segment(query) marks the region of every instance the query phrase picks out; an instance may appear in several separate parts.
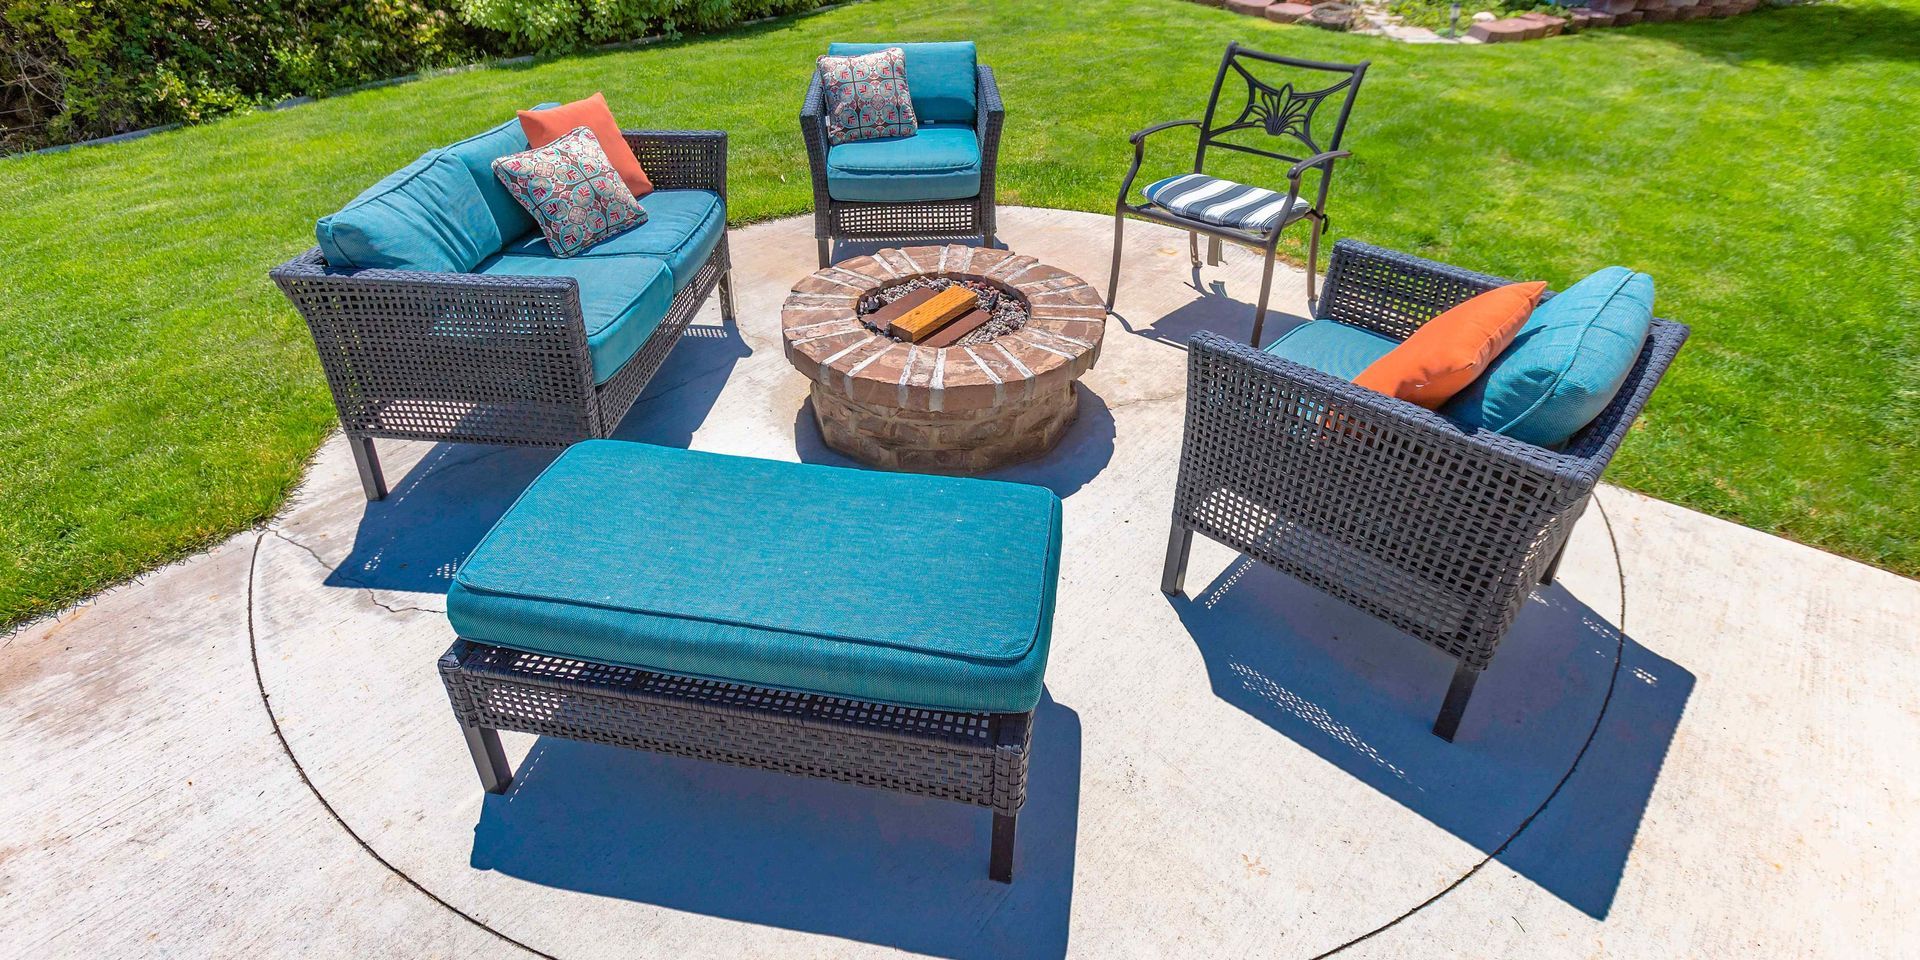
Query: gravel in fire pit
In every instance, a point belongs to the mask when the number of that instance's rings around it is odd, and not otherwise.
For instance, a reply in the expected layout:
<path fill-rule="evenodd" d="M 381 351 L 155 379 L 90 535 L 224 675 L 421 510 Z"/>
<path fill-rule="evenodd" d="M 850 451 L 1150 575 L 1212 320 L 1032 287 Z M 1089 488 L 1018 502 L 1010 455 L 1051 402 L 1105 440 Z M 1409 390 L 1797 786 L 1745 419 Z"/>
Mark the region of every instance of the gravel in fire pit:
<path fill-rule="evenodd" d="M 929 277 L 919 277 L 875 292 L 862 299 L 858 307 L 858 314 L 867 328 L 897 341 L 904 342 L 888 333 L 884 326 L 875 324 L 867 318 L 882 307 L 918 290 L 942 290 L 957 284 L 975 292 L 979 297 L 981 307 L 990 313 L 992 319 L 956 342 L 954 346 L 983 344 L 1022 328 L 1028 320 L 1028 309 L 1019 299 L 990 284 L 976 281 Z"/>

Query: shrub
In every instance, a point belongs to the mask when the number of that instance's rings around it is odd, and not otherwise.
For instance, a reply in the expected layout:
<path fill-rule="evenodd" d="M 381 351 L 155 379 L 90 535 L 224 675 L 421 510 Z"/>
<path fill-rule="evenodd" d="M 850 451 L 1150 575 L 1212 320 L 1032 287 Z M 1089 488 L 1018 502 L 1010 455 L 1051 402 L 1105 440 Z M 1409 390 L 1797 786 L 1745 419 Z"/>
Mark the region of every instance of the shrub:
<path fill-rule="evenodd" d="M 65 0 L 0 0 L 0 118 L 5 122 L 4 147 L 11 149 L 90 138 L 169 122 L 194 122 L 259 103 L 476 59 L 498 40 L 458 19 L 451 0 L 93 0 L 85 5 Z"/>
<path fill-rule="evenodd" d="M 506 35 L 514 47 L 542 52 L 556 52 L 627 40 L 655 34 L 676 35 L 682 32 L 709 30 L 765 16 L 811 8 L 818 0 L 460 0 L 461 15 L 471 24 Z"/>

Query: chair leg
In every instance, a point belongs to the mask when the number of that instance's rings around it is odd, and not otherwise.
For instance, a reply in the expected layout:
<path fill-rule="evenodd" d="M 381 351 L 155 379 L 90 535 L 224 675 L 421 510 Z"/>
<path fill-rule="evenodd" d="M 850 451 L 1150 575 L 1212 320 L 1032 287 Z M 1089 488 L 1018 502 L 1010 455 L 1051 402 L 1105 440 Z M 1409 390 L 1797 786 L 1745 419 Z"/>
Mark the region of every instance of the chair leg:
<path fill-rule="evenodd" d="M 1198 268 L 1201 264 L 1199 241 L 1199 234 L 1195 231 L 1189 231 L 1190 245 L 1190 259 L 1193 267 Z"/>
<path fill-rule="evenodd" d="M 732 324 L 736 322 L 736 317 L 732 274 L 730 268 L 719 278 L 720 305 L 723 323 Z"/>
<path fill-rule="evenodd" d="M 824 268 L 830 265 L 831 239 L 823 237 L 817 239 L 817 244 L 819 267 Z"/>
<path fill-rule="evenodd" d="M 486 792 L 496 794 L 504 792 L 512 779 L 512 771 L 504 755 L 497 731 L 492 729 L 462 724 L 462 729 L 483 788 Z"/>
<path fill-rule="evenodd" d="M 983 233 L 983 247 L 990 249 L 994 249 L 997 245 L 997 237 L 993 232 Z"/>
<path fill-rule="evenodd" d="M 1170 531 L 1165 562 L 1161 590 L 1168 595 L 1179 595 L 1183 590 L 1192 540 L 1192 531 L 1176 519 L 1173 523 Z"/>
<path fill-rule="evenodd" d="M 1117 214 L 1115 219 L 1113 252 L 1110 271 L 1109 286 L 1107 294 L 1107 311 L 1111 314 L 1115 302 L 1121 265 L 1122 243 L 1122 237 L 1125 219 L 1123 214 Z"/>
<path fill-rule="evenodd" d="M 1223 244 L 1219 237 L 1209 237 L 1208 250 L 1208 265 L 1217 266 L 1223 262 L 1222 250 Z"/>
<path fill-rule="evenodd" d="M 1250 345 L 1257 349 L 1260 345 L 1262 331 L 1267 309 L 1276 257 L 1270 251 L 1267 256 L 1260 290 L 1256 307 L 1256 312 L 1250 340 Z"/>
<path fill-rule="evenodd" d="M 1310 315 L 1318 316 L 1316 285 L 1317 259 L 1323 225 L 1322 220 L 1316 217 L 1310 219 L 1309 259 L 1306 282 L 1307 301 Z"/>
<path fill-rule="evenodd" d="M 388 491 L 372 437 L 349 435 L 348 440 L 363 487 L 367 501 L 380 501 L 387 496 Z"/>
<path fill-rule="evenodd" d="M 1011 883 L 1017 822 L 1017 815 L 1006 815 L 995 813 L 993 821 L 989 876 L 992 880 L 1004 883 Z"/>
<path fill-rule="evenodd" d="M 1481 671 L 1471 668 L 1463 661 L 1458 664 L 1439 713 L 1432 728 L 1433 734 L 1448 742 L 1453 742 L 1459 725 Z"/>
<path fill-rule="evenodd" d="M 1549 585 L 1554 581 L 1571 539 L 1570 532 L 1567 540 L 1563 542 L 1541 575 L 1539 582 L 1542 586 Z"/>

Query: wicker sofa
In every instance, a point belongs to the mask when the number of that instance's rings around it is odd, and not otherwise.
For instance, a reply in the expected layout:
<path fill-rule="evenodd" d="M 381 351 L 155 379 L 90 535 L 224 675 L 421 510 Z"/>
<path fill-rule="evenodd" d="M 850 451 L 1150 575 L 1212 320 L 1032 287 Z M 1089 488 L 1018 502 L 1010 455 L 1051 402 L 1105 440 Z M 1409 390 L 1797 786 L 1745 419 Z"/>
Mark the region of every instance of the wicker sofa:
<path fill-rule="evenodd" d="M 516 119 L 426 155 L 372 187 L 318 227 L 321 244 L 274 269 L 270 275 L 306 319 L 369 501 L 388 492 L 373 443 L 374 437 L 555 446 L 610 435 L 668 355 L 690 320 L 717 286 L 725 320 L 733 315 L 725 215 L 727 140 L 719 131 L 626 131 L 622 133 L 657 189 L 642 199 L 649 221 L 569 259 L 555 258 L 531 220 L 492 178 L 491 160 L 528 148 Z"/>
<path fill-rule="evenodd" d="M 1683 324 L 1656 319 L 1622 386 L 1603 410 L 1558 449 L 1548 449 L 1484 429 L 1467 430 L 1430 410 L 1352 384 L 1345 370 L 1332 373 L 1207 332 L 1190 341 L 1186 424 L 1162 589 L 1173 595 L 1182 590 L 1192 534 L 1199 532 L 1380 618 L 1457 659 L 1457 669 L 1434 726 L 1434 734 L 1452 741 L 1476 681 L 1534 586 L 1551 582 L 1564 547 L 1600 477 L 1689 333 Z M 1344 239 L 1335 248 L 1314 322 L 1333 322 L 1350 336 L 1402 340 L 1443 310 L 1508 281 Z"/>
<path fill-rule="evenodd" d="M 861 55 L 895 45 L 903 49 L 912 102 L 922 126 L 912 137 L 829 145 L 826 131 L 824 90 L 818 70 L 814 72 L 799 119 L 811 169 L 819 266 L 830 265 L 834 239 L 891 240 L 980 238 L 987 247 L 995 244 L 995 172 L 1004 111 L 992 69 L 978 63 L 972 42 L 934 43 L 833 43 L 829 55 Z"/>

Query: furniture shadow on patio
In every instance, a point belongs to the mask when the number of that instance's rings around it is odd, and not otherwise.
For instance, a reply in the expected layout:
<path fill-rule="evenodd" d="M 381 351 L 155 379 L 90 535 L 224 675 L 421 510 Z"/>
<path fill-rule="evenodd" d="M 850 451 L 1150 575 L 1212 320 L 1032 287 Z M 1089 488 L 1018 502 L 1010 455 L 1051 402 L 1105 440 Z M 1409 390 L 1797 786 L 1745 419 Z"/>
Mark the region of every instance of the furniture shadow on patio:
<path fill-rule="evenodd" d="M 734 920 L 822 934 L 951 958 L 1058 957 L 1066 953 L 1078 822 L 1081 736 L 1078 715 L 1044 695 L 1035 716 L 1033 761 L 1011 886 L 992 882 L 984 872 L 990 811 L 845 784 L 810 780 L 549 737 L 538 738 L 505 794 L 485 797 L 470 863 L 533 883 Z"/>
<path fill-rule="evenodd" d="M 1218 280 L 1202 280 L 1197 269 L 1186 287 L 1198 293 L 1199 297 L 1161 315 L 1149 325 L 1135 327 L 1125 310 L 1113 312 L 1109 317 L 1129 333 L 1185 350 L 1193 335 L 1202 331 L 1219 332 L 1240 339 L 1249 327 L 1255 307 L 1251 301 L 1238 298 L 1228 293 L 1225 282 Z M 1270 342 L 1310 319 L 1282 309 L 1285 298 L 1277 296 L 1271 305 L 1261 334 L 1263 341 Z M 1258 281 L 1256 276 L 1253 280 L 1253 291 L 1241 290 L 1242 294 L 1248 296 L 1257 291 Z M 1126 297 L 1129 292 L 1123 285 L 1121 297 Z"/>
<path fill-rule="evenodd" d="M 559 454 L 561 448 L 439 443 L 428 451 L 382 501 L 366 503 L 349 556 L 326 579 L 328 586 L 444 594 L 458 565 L 533 479 Z M 685 448 L 710 412 L 735 363 L 751 353 L 733 326 L 692 324 L 614 434 L 617 438 Z"/>
<path fill-rule="evenodd" d="M 978 474 L 982 478 L 1044 486 L 1063 499 L 1096 477 L 1112 459 L 1116 430 L 1114 418 L 1105 400 L 1082 382 L 1074 385 L 1079 397 L 1078 416 L 1054 449 L 1034 459 Z M 802 403 L 795 417 L 794 435 L 798 458 L 803 462 L 857 468 L 863 465 L 827 446 L 816 423 L 812 399 Z"/>
<path fill-rule="evenodd" d="M 1608 915 L 1646 805 L 1694 682 L 1691 673 L 1634 642 L 1557 584 L 1535 592 L 1485 675 L 1455 744 L 1431 734 L 1430 715 L 1450 676 L 1452 661 L 1443 654 L 1262 564 L 1241 558 L 1195 598 L 1171 601 L 1204 659 L 1216 695 L 1592 917 Z M 1580 752 L 1602 711 L 1604 716 L 1584 756 Z M 1551 795 L 1552 803 L 1531 824 L 1527 820 Z"/>

